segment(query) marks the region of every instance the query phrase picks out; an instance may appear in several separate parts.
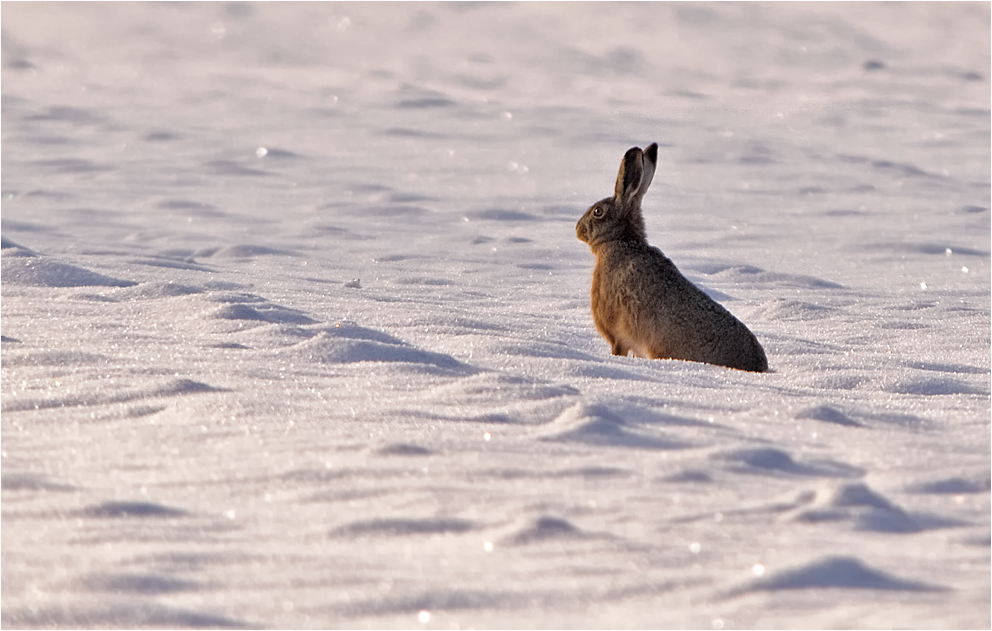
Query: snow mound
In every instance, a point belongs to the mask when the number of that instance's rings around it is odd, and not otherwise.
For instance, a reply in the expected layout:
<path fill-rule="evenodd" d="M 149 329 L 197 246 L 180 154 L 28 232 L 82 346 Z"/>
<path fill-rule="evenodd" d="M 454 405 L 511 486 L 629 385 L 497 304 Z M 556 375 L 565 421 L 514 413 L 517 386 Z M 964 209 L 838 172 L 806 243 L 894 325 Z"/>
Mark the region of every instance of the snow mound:
<path fill-rule="evenodd" d="M 123 300 L 153 300 L 200 294 L 207 290 L 201 287 L 168 281 L 144 282 L 138 285 L 115 291 L 111 295 L 114 299 Z"/>
<path fill-rule="evenodd" d="M 801 476 L 826 477 L 860 477 L 865 473 L 862 469 L 839 462 L 822 460 L 803 462 L 797 460 L 785 450 L 772 447 L 751 447 L 716 453 L 710 457 L 714 460 L 728 462 L 732 471 L 743 473 L 778 475 L 783 474 Z"/>
<path fill-rule="evenodd" d="M 550 516 L 542 516 L 513 534 L 504 539 L 503 543 L 509 545 L 525 545 L 550 541 L 582 540 L 589 536 L 566 519 Z"/>
<path fill-rule="evenodd" d="M 813 589 L 857 589 L 903 591 L 944 591 L 945 587 L 911 579 L 904 579 L 871 567 L 857 558 L 842 556 L 829 556 L 794 568 L 776 572 L 767 578 L 754 581 L 747 591 L 771 591 Z"/>
<path fill-rule="evenodd" d="M 323 330 L 313 338 L 280 352 L 299 361 L 326 364 L 345 364 L 361 362 L 383 362 L 426 365 L 456 371 L 474 371 L 471 367 L 461 363 L 449 355 L 422 350 L 402 343 L 391 343 L 340 336 Z"/>
<path fill-rule="evenodd" d="M 211 317 L 223 320 L 240 320 L 275 323 L 312 324 L 316 321 L 296 310 L 273 304 L 260 305 L 232 304 L 220 308 L 212 313 Z"/>
<path fill-rule="evenodd" d="M 848 522 L 857 530 L 896 533 L 913 533 L 936 528 L 967 525 L 958 520 L 939 518 L 921 513 L 909 514 L 881 495 L 873 491 L 867 485 L 860 483 L 840 485 L 818 491 L 810 505 L 786 515 L 787 519 L 805 523 Z"/>
<path fill-rule="evenodd" d="M 612 406 L 607 402 L 590 405 L 583 403 L 574 404 L 560 414 L 542 433 L 542 440 L 641 449 L 673 450 L 691 448 L 693 444 L 657 429 L 661 416 L 636 406 L 622 405 Z"/>
<path fill-rule="evenodd" d="M 791 300 L 782 298 L 770 303 L 767 303 L 752 312 L 752 317 L 762 320 L 805 321 L 836 317 L 838 311 L 831 307 L 812 304 L 801 301 Z"/>
<path fill-rule="evenodd" d="M 58 288 L 92 286 L 127 287 L 135 285 L 134 281 L 119 279 L 108 276 L 70 264 L 35 256 L 8 255 L 6 250 L 2 261 L 2 282 L 6 285 L 15 285 Z"/>

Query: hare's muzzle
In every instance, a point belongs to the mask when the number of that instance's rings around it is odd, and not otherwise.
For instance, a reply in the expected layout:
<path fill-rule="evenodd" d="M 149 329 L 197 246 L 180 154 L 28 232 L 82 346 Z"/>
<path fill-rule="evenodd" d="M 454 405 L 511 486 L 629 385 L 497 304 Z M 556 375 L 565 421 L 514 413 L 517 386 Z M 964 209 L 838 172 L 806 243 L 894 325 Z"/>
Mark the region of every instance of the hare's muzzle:
<path fill-rule="evenodd" d="M 584 242 L 588 242 L 588 225 L 586 221 L 584 221 L 585 217 L 576 223 L 576 234 L 578 239 Z"/>

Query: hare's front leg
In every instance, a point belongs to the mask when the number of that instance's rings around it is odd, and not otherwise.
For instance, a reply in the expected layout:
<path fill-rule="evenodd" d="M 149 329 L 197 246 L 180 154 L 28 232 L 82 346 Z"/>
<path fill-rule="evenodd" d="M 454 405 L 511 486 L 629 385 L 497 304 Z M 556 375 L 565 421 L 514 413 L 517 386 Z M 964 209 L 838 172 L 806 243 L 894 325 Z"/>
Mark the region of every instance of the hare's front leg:
<path fill-rule="evenodd" d="M 596 323 L 602 335 L 610 345 L 612 354 L 620 356 L 626 356 L 629 350 L 609 329 L 604 326 L 599 326 L 599 322 Z"/>

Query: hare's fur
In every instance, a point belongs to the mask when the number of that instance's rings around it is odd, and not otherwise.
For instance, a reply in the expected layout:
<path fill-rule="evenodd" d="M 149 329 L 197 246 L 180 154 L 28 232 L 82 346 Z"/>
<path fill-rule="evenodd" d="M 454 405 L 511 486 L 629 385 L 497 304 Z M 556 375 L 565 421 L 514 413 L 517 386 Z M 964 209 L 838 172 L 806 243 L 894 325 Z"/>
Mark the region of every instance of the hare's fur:
<path fill-rule="evenodd" d="M 764 350 L 748 328 L 724 308 L 691 283 L 660 250 L 648 244 L 641 209 L 641 199 L 652 181 L 657 160 L 657 144 L 652 144 L 645 150 L 635 147 L 626 152 L 618 174 L 614 197 L 598 201 L 589 208 L 576 225 L 577 237 L 589 245 L 596 258 L 591 294 L 591 305 L 595 325 L 611 345 L 613 354 L 625 356 L 630 352 L 639 357 L 696 361 L 756 372 L 766 371 L 768 367 Z"/>

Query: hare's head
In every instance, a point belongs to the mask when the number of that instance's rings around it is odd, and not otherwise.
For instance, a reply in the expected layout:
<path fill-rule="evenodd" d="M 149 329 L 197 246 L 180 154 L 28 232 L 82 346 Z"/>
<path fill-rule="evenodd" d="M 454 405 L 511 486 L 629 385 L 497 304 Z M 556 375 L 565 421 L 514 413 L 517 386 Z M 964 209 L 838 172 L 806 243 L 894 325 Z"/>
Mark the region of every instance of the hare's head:
<path fill-rule="evenodd" d="M 653 178 L 657 160 L 657 143 L 652 143 L 644 152 L 638 147 L 633 147 L 627 151 L 620 166 L 613 197 L 601 200 L 592 205 L 584 214 L 576 226 L 577 237 L 594 249 L 604 243 L 616 240 L 629 240 L 646 241 L 645 227 L 641 211 L 641 200 Z"/>

